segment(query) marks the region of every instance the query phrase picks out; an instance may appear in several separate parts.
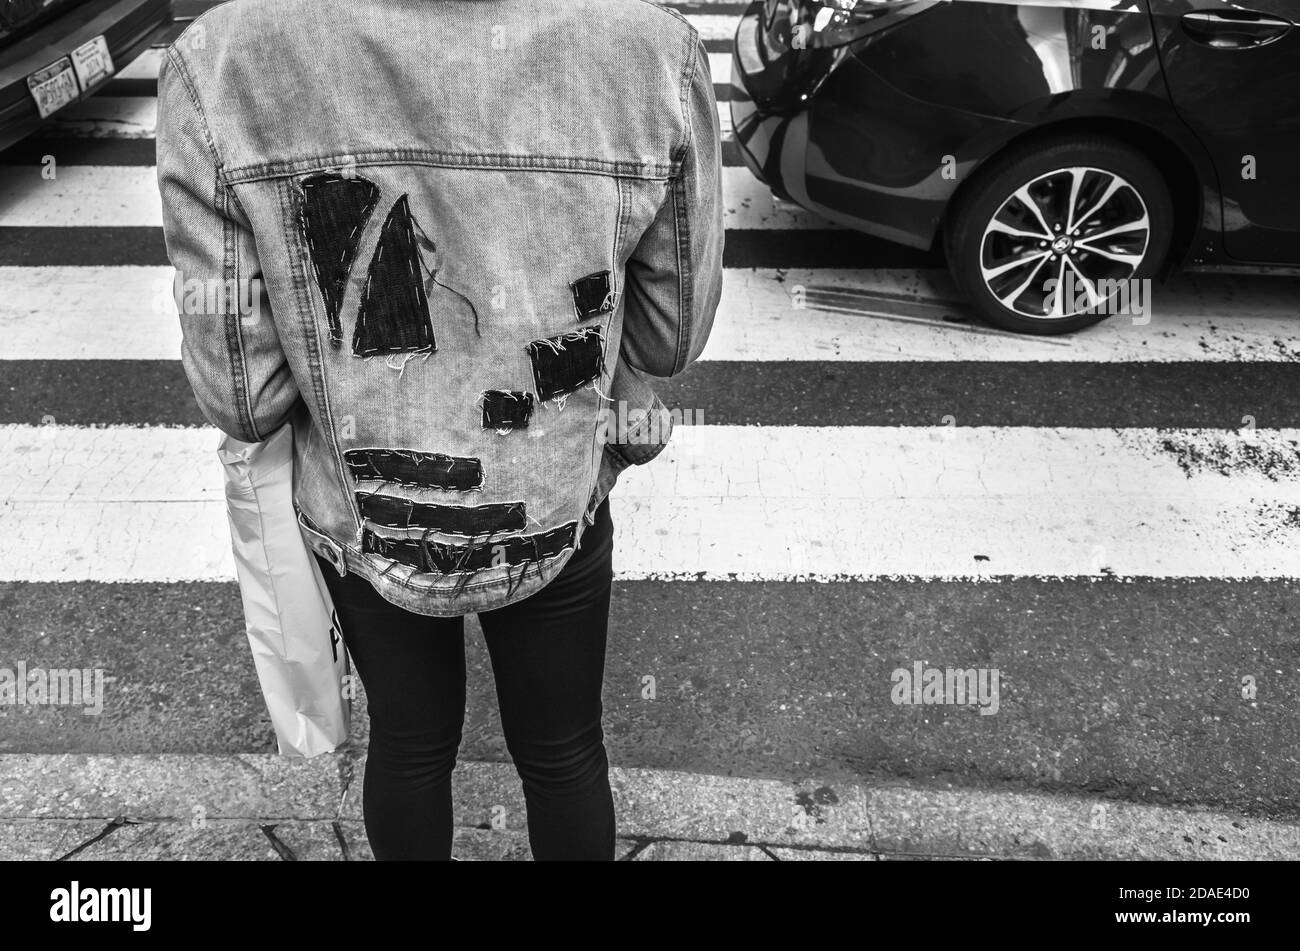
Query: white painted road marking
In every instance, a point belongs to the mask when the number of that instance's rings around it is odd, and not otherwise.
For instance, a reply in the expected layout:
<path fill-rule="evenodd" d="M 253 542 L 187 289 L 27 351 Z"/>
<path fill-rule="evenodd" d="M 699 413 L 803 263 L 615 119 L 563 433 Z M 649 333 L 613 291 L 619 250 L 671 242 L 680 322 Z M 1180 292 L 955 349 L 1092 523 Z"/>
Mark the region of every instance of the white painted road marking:
<path fill-rule="evenodd" d="M 150 47 L 118 72 L 115 78 L 132 80 L 147 79 L 157 79 L 163 62 L 165 58 L 165 49 L 161 47 Z"/>
<path fill-rule="evenodd" d="M 49 120 L 52 128 L 64 137 L 111 138 L 155 138 L 157 124 L 157 97 L 139 96 L 120 97 L 99 95 L 72 105 Z M 718 102 L 720 128 L 724 139 L 730 138 L 732 129 L 728 102 Z"/>
<path fill-rule="evenodd" d="M 162 210 L 155 166 L 62 166 L 53 181 L 42 178 L 42 165 L 6 169 L 0 184 L 0 226 L 97 227 L 162 227 Z M 839 228 L 820 217 L 788 202 L 776 200 L 769 189 L 743 167 L 723 168 L 724 224 L 728 229 L 782 229 Z"/>
<path fill-rule="evenodd" d="M 164 49 L 155 47 L 147 50 L 119 72 L 115 78 L 132 80 L 157 79 L 164 59 Z M 715 84 L 725 84 L 730 82 L 732 57 L 731 53 L 709 53 L 708 58 L 711 74 Z M 721 33 L 725 32 L 725 36 L 714 36 L 709 38 L 731 40 L 734 36 L 734 22 L 729 32 L 720 27 L 713 27 L 714 31 Z"/>
<path fill-rule="evenodd" d="M 924 361 L 1279 362 L 1300 360 L 1294 304 L 1297 283 L 1293 279 L 1183 275 L 1154 291 L 1152 321 L 1141 327 L 1122 315 L 1070 337 L 1045 338 L 1008 334 L 980 325 L 948 322 L 964 312 L 946 272 L 932 269 L 813 270 L 726 269 L 723 297 L 703 359 L 711 361 Z M 55 360 L 180 359 L 180 326 L 171 297 L 172 268 L 165 267 L 0 267 L 0 359 Z M 837 310 L 821 310 L 832 299 Z"/>
<path fill-rule="evenodd" d="M 1300 574 L 1300 430 L 1259 430 L 1248 436 L 1224 431 L 995 428 L 786 428 L 682 426 L 658 461 L 628 470 L 611 498 L 619 529 L 615 563 L 620 577 L 756 580 L 856 580 L 886 577 L 954 579 L 996 576 L 1293 577 Z M 0 554 L 0 581 L 146 581 L 233 579 L 214 430 L 195 428 L 0 426 L 0 503 L 5 509 L 6 543 Z"/>

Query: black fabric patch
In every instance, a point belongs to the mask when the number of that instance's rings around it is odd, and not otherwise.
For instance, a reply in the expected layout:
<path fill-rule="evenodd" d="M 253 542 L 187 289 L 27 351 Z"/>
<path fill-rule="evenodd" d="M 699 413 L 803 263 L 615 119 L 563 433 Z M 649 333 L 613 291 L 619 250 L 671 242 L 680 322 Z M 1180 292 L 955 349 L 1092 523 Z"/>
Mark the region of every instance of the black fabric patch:
<path fill-rule="evenodd" d="M 420 352 L 436 350 L 424 280 L 425 268 L 416 239 L 407 195 L 403 195 L 393 206 L 382 229 L 362 295 L 353 341 L 353 353 L 359 357 L 382 353 Z"/>
<path fill-rule="evenodd" d="M 607 270 L 589 275 L 571 283 L 577 317 L 579 321 L 596 317 L 611 312 L 614 308 L 615 297 L 611 284 L 611 272 Z"/>
<path fill-rule="evenodd" d="M 533 408 L 533 395 L 527 392 L 491 390 L 483 392 L 482 425 L 484 429 L 494 429 L 500 431 L 522 429 L 528 428 Z"/>
<path fill-rule="evenodd" d="M 603 365 L 603 334 L 599 327 L 588 327 L 579 331 L 532 342 L 526 348 L 532 362 L 537 398 L 543 402 L 575 392 L 600 377 Z"/>
<path fill-rule="evenodd" d="M 368 529 L 363 531 L 363 553 L 382 556 L 414 568 L 419 572 L 445 574 L 480 571 L 489 568 L 533 563 L 559 554 L 574 545 L 577 525 L 575 521 L 541 533 L 512 536 L 497 541 L 468 545 L 453 545 L 419 539 L 394 539 L 381 536 Z"/>
<path fill-rule="evenodd" d="M 378 480 L 419 487 L 467 490 L 481 487 L 483 482 L 482 462 L 476 458 L 451 456 L 443 454 L 394 449 L 362 449 L 345 451 L 344 458 L 355 481 Z"/>
<path fill-rule="evenodd" d="M 377 524 L 392 528 L 428 530 L 471 537 L 523 530 L 527 522 L 524 502 L 496 503 L 472 506 L 421 503 L 405 498 L 358 491 L 356 495 L 362 516 Z"/>
<path fill-rule="evenodd" d="M 325 303 L 331 342 L 338 347 L 343 342 L 339 316 L 348 280 L 364 228 L 379 200 L 380 190 L 373 182 L 359 177 L 347 178 L 335 172 L 310 176 L 301 182 L 299 225 L 307 246 L 314 276 Z"/>

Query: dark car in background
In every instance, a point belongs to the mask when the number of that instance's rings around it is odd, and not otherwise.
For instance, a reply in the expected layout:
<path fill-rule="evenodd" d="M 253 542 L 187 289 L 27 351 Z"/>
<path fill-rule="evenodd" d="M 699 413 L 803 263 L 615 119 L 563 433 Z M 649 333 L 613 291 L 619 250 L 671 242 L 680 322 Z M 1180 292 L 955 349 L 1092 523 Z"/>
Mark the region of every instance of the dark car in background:
<path fill-rule="evenodd" d="M 1043 335 L 1073 331 L 1108 317 L 1116 288 L 1176 269 L 1266 269 L 1300 264 L 1300 0 L 1032 0 L 766 0 L 749 6 L 736 34 L 730 107 L 737 141 L 747 166 L 777 194 L 842 225 L 920 249 L 942 248 L 959 289 L 984 319 L 1006 329 Z"/>
<path fill-rule="evenodd" d="M 172 20 L 171 0 L 0 0 L 0 149 L 13 144 L 39 127 L 42 121 L 99 89 L 119 70 L 145 50 Z"/>

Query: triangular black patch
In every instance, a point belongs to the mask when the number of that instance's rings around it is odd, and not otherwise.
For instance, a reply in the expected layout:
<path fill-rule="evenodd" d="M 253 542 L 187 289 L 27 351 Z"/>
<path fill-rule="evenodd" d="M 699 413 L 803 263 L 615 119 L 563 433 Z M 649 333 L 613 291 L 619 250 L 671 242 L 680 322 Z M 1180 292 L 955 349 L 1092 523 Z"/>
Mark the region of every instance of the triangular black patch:
<path fill-rule="evenodd" d="M 353 353 L 359 356 L 387 353 L 431 351 L 436 349 L 424 283 L 425 268 L 416 239 L 407 195 L 403 195 L 393 206 L 382 229 L 362 294 L 353 341 Z"/>
<path fill-rule="evenodd" d="M 336 173 L 324 173 L 307 177 L 300 185 L 300 227 L 309 252 L 314 275 L 325 303 L 331 341 L 341 346 L 342 336 L 339 316 L 349 276 L 365 226 L 379 200 L 380 190 L 374 183 L 359 177 L 348 178 Z"/>

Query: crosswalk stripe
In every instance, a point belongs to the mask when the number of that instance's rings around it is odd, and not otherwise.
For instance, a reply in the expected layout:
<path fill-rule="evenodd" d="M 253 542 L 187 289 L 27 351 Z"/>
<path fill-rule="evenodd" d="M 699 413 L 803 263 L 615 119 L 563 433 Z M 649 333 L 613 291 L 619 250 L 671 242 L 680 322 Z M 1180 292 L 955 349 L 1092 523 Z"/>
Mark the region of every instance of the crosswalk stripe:
<path fill-rule="evenodd" d="M 120 97 L 100 95 L 72 105 L 48 120 L 47 129 L 59 134 L 92 137 L 131 138 L 154 138 L 156 130 L 157 102 L 155 98 L 134 96 Z"/>
<path fill-rule="evenodd" d="M 114 165 L 137 166 L 154 166 L 156 162 L 156 142 L 153 138 L 135 139 L 85 138 L 36 135 L 27 138 L 5 150 L 0 150 L 0 165 L 5 168 L 0 174 L 8 174 L 8 170 L 16 167 L 46 165 L 53 159 L 57 170 L 76 165 L 110 166 Z"/>
<path fill-rule="evenodd" d="M 628 472 L 612 502 L 621 529 L 614 561 L 624 579 L 849 580 L 880 578 L 976 579 L 1013 576 L 1284 577 L 1300 574 L 1300 430 L 1257 430 L 1250 434 L 1157 430 L 804 428 L 682 427 L 659 461 Z M 10 462 L 0 475 L 8 539 L 0 559 L 0 581 L 145 581 L 228 580 L 232 575 L 213 430 L 53 427 L 0 428 L 0 450 Z"/>
<path fill-rule="evenodd" d="M 116 74 L 116 79 L 137 80 L 157 80 L 165 54 L 165 49 L 156 47 L 147 50 Z M 729 83 L 731 70 L 732 56 L 730 52 L 710 52 L 708 56 L 710 71 L 715 84 Z M 730 39 L 732 34 L 728 33 L 726 38 Z"/>
<path fill-rule="evenodd" d="M 144 51 L 135 59 L 118 71 L 114 79 L 137 80 L 157 80 L 165 57 L 165 48 L 159 47 L 152 47 Z"/>
<path fill-rule="evenodd" d="M 0 181 L 0 227 L 95 227 L 99 226 L 162 227 L 162 211 L 156 169 L 148 166 L 70 166 L 57 171 L 53 179 L 46 179 L 43 167 L 35 165 L 9 170 Z M 724 201 L 724 225 L 729 229 L 832 229 L 837 228 L 818 215 L 773 197 L 771 190 L 743 168 L 723 168 L 722 175 Z"/>
<path fill-rule="evenodd" d="M 149 90 L 148 95 L 156 95 L 156 83 L 166 51 L 160 48 L 152 48 L 147 50 L 125 67 L 121 69 L 110 83 L 106 91 L 110 95 L 125 95 L 115 91 L 124 88 L 123 84 L 130 84 L 143 90 Z M 729 52 L 709 52 L 708 57 L 710 71 L 719 99 L 723 98 L 724 88 L 729 86 L 731 73 L 732 57 Z M 155 83 L 152 87 L 145 85 L 150 83 Z"/>
<path fill-rule="evenodd" d="M 1007 333 L 967 320 L 967 312 L 945 271 L 930 269 L 729 269 L 725 270 L 723 297 L 703 359 L 707 361 L 751 361 L 904 362 L 925 361 L 1300 362 L 1300 346 L 1290 305 L 1297 295 L 1297 280 L 1186 275 L 1153 292 L 1151 322 L 1141 326 L 1121 315 L 1078 335 L 1046 338 Z M 70 267 L 0 267 L 0 360 L 176 360 L 180 350 L 180 326 L 172 299 L 171 267 Z"/>
<path fill-rule="evenodd" d="M 698 29 L 702 41 L 711 46 L 732 44 L 739 19 L 748 4 L 742 3 L 735 4 L 727 3 L 697 4 L 662 4 L 677 9 Z M 173 41 L 186 28 L 193 17 L 178 17 L 172 28 L 161 42 L 165 45 Z"/>
<path fill-rule="evenodd" d="M 660 0 L 652 0 L 658 5 L 672 9 L 682 14 L 689 20 L 705 15 L 715 15 L 733 19 L 739 17 L 749 6 L 751 0 L 675 0 L 671 3 Z M 176 20 L 182 22 L 191 21 L 216 6 L 220 5 L 225 0 L 174 0 L 173 15 Z"/>
<path fill-rule="evenodd" d="M 104 96 L 96 96 L 70 106 L 49 120 L 49 129 L 62 136 L 105 137 L 117 138 L 154 138 L 156 133 L 157 100 L 151 97 L 137 96 Z M 725 101 L 717 105 L 723 139 L 731 138 L 732 130 L 729 107 Z"/>
<path fill-rule="evenodd" d="M 32 166 L 8 171 L 0 182 L 0 226 L 107 226 L 162 227 L 162 214 L 156 169 L 152 167 L 114 166 L 110 167 L 76 166 L 56 169 L 54 179 L 47 179 L 41 166 Z"/>

